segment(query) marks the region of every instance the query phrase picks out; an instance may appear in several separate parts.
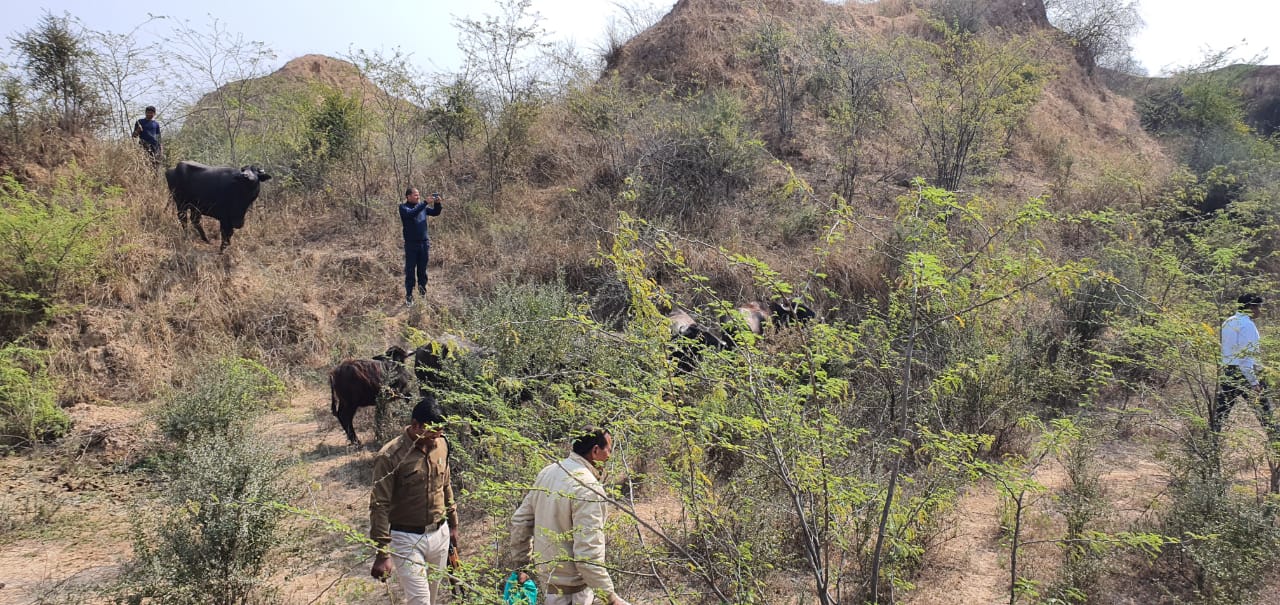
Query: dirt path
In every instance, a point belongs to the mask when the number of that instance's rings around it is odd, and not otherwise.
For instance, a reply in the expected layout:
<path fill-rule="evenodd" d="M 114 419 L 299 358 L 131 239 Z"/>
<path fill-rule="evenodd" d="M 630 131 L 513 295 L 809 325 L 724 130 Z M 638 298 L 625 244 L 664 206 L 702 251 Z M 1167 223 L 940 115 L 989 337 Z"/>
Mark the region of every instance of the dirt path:
<path fill-rule="evenodd" d="M 953 513 L 953 521 L 938 549 L 927 557 L 924 568 L 915 582 L 917 589 L 903 596 L 900 602 L 904 605 L 981 605 L 1007 602 L 1007 551 L 997 544 L 999 501 L 992 486 L 984 482 L 970 487 L 961 496 Z"/>
<path fill-rule="evenodd" d="M 0 457 L 0 523 L 6 524 L 5 542 L 0 543 L 0 605 L 24 605 L 32 603 L 105 603 L 100 586 L 116 577 L 132 556 L 131 517 L 142 507 L 148 507 L 150 489 L 144 474 L 128 470 L 147 446 L 148 421 L 140 411 L 124 407 L 81 405 L 68 409 L 75 422 L 74 433 L 55 449 L 21 456 Z M 350 448 L 328 410 L 328 393 L 310 389 L 297 392 L 285 408 L 269 413 L 260 423 L 262 432 L 278 437 L 282 448 L 299 458 L 294 479 L 304 492 L 297 505 L 358 529 L 367 517 L 367 472 L 373 452 L 370 448 Z M 343 589 L 342 578 L 363 576 L 358 548 L 347 545 L 340 535 L 320 530 L 315 522 L 293 518 L 285 523 L 302 543 L 307 557 L 289 562 L 273 583 L 282 589 L 285 604 L 308 603 L 319 594 L 332 595 L 332 602 L 359 603 L 369 588 Z M 357 426 L 362 435 L 372 435 L 372 426 Z"/>

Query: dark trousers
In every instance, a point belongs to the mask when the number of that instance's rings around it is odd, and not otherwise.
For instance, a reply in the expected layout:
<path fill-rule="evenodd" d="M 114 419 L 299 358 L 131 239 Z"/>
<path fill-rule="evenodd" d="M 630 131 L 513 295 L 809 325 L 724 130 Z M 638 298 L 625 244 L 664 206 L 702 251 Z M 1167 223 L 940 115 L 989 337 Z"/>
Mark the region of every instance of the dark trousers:
<path fill-rule="evenodd" d="M 1272 442 L 1280 441 L 1280 429 L 1274 417 L 1266 383 L 1260 382 L 1261 389 L 1257 392 L 1248 381 L 1239 367 L 1234 365 L 1226 367 L 1220 377 L 1214 411 L 1210 419 L 1210 427 L 1213 432 L 1220 432 L 1228 415 L 1238 399 L 1243 398 L 1249 402 L 1268 436 L 1268 440 Z"/>
<path fill-rule="evenodd" d="M 429 242 L 406 242 L 404 247 L 405 253 L 405 263 L 404 267 L 406 299 L 411 301 L 416 280 L 417 292 L 424 296 L 426 285 L 428 281 L 427 266 L 429 255 Z"/>
<path fill-rule="evenodd" d="M 150 165 L 154 168 L 159 168 L 163 165 L 162 148 L 156 144 L 151 144 L 144 141 L 141 143 L 141 147 L 147 155 Z"/>

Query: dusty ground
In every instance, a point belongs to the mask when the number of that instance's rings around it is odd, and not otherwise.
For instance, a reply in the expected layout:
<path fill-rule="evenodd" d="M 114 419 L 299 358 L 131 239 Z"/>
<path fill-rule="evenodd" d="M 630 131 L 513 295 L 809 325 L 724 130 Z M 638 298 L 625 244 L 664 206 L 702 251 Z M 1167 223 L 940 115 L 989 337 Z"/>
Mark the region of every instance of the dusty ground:
<path fill-rule="evenodd" d="M 107 602 L 100 594 L 130 557 L 130 516 L 150 502 L 153 486 L 147 484 L 147 474 L 129 468 L 142 463 L 150 428 L 146 417 L 135 409 L 81 404 L 70 410 L 76 421 L 76 435 L 53 449 L 0 459 L 0 520 L 5 530 L 0 548 L 0 605 Z M 300 461 L 296 477 L 304 492 L 296 504 L 360 534 L 367 520 L 367 475 L 373 447 L 350 448 L 328 411 L 328 393 L 307 388 L 263 421 L 263 430 L 276 436 Z M 918 590 L 897 596 L 904 605 L 996 604 L 1008 602 L 1009 550 L 1000 530 L 1001 501 L 992 483 L 983 481 L 966 488 L 950 518 L 950 524 L 915 580 Z M 280 563 L 272 581 L 287 604 L 386 603 L 397 589 L 393 584 L 378 584 L 367 579 L 369 560 L 361 548 L 347 544 L 342 533 L 311 519 L 295 518 L 287 523 L 297 544 Z M 1119 529 L 1152 516 L 1168 479 L 1152 448 L 1141 437 L 1104 443 L 1099 453 L 1102 478 L 1110 504 L 1105 523 Z M 1029 509 L 1025 541 L 1060 535 L 1061 522 L 1053 507 L 1052 492 L 1066 484 L 1065 472 L 1055 463 L 1044 463 L 1034 478 L 1049 489 Z M 1051 543 L 1024 548 L 1022 566 L 1024 575 L 1040 579 L 1053 577 L 1061 552 Z M 639 513 L 647 519 L 673 515 L 679 508 L 673 499 L 657 497 L 640 504 Z M 357 433 L 372 436 L 371 411 L 363 409 L 357 420 Z M 463 558 L 476 560 L 489 545 L 464 544 Z M 796 603 L 811 602 L 805 582 L 794 582 Z M 1259 604 L 1280 605 L 1276 589 L 1263 589 Z M 1242 473 L 1238 482 L 1244 486 L 1258 481 L 1256 469 Z M 480 520 L 481 533 L 487 534 L 494 520 Z M 1267 580 L 1270 587 L 1280 586 L 1279 571 Z M 643 599 L 658 595 L 631 595 Z"/>

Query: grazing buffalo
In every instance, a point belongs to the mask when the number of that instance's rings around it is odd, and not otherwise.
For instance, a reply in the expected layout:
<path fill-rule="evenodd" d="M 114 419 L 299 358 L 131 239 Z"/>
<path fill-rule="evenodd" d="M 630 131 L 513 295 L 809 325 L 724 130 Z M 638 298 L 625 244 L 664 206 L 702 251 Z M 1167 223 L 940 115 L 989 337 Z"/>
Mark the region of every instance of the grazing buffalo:
<path fill-rule="evenodd" d="M 774 315 L 771 305 L 754 301 L 738 305 L 737 310 L 746 324 L 750 332 L 757 335 L 763 335 L 765 327 L 771 322 Z"/>
<path fill-rule="evenodd" d="M 220 252 L 228 247 L 234 230 L 243 227 L 246 213 L 259 194 L 260 183 L 270 180 L 270 175 L 255 166 L 247 166 L 237 169 L 230 167 L 213 167 L 193 162 L 183 161 L 165 172 L 168 187 L 175 204 L 180 222 L 185 226 L 189 213 L 193 226 L 204 242 L 210 243 L 200 223 L 201 215 L 216 218 L 220 222 L 221 240 Z"/>
<path fill-rule="evenodd" d="M 816 314 L 802 303 L 790 301 L 773 301 L 768 303 L 752 301 L 738 305 L 737 310 L 741 320 L 752 334 L 763 335 L 767 327 L 771 325 L 776 329 L 795 323 L 804 322 L 814 318 Z M 731 326 L 735 323 L 734 318 L 724 318 L 723 323 Z"/>
<path fill-rule="evenodd" d="M 723 349 L 732 348 L 733 343 L 700 324 L 687 312 L 681 309 L 677 309 L 668 314 L 668 318 L 673 338 L 676 345 L 671 357 L 676 361 L 678 370 L 682 372 L 691 372 L 695 368 L 703 350 L 708 348 Z"/>
<path fill-rule="evenodd" d="M 380 411 L 389 397 L 411 398 L 413 389 L 413 376 L 406 367 L 404 363 L 409 354 L 400 347 L 394 345 L 384 354 L 371 359 L 354 359 L 341 362 L 329 372 L 329 381 L 331 392 L 331 411 L 338 420 L 352 444 L 360 444 L 353 427 L 353 420 L 358 407 L 374 406 Z"/>
<path fill-rule="evenodd" d="M 418 382 L 420 393 L 424 395 L 447 388 L 447 381 L 443 373 L 445 359 L 452 357 L 474 355 L 482 357 L 489 356 L 493 352 L 459 336 L 447 334 L 441 338 L 418 347 L 412 353 L 414 374 Z"/>
<path fill-rule="evenodd" d="M 811 309 L 799 301 L 775 301 L 769 303 L 772 316 L 772 322 L 777 329 L 794 323 L 801 323 L 816 319 L 816 313 Z"/>

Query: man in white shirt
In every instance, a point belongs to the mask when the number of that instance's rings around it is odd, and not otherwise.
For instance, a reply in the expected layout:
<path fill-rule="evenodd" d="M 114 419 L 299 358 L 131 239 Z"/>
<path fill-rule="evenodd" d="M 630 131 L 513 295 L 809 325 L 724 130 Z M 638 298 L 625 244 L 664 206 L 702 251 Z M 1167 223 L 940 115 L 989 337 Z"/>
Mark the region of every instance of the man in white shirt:
<path fill-rule="evenodd" d="M 546 605 L 592 605 L 597 591 L 605 595 L 605 605 L 629 605 L 616 592 L 605 563 L 605 525 L 607 499 L 600 481 L 603 465 L 611 456 L 613 448 L 612 434 L 602 428 L 588 425 L 573 439 L 572 452 L 568 457 L 545 466 L 512 518 L 508 561 L 515 569 L 534 565 L 545 583 Z"/>
<path fill-rule="evenodd" d="M 1221 371 L 1214 412 L 1210 419 L 1210 429 L 1216 433 L 1221 431 L 1223 423 L 1238 398 L 1245 397 L 1254 405 L 1255 411 L 1271 442 L 1280 442 L 1280 429 L 1273 417 L 1270 400 L 1266 393 L 1267 385 L 1259 378 L 1260 334 L 1251 318 L 1258 314 L 1264 299 L 1258 294 L 1242 294 L 1237 301 L 1239 310 L 1221 325 L 1221 362 L 1224 367 Z"/>

